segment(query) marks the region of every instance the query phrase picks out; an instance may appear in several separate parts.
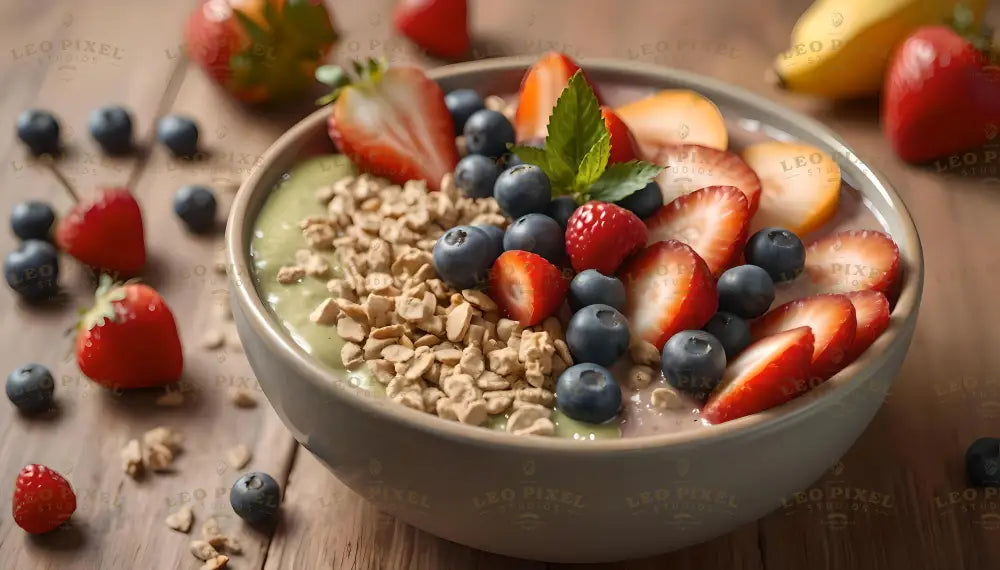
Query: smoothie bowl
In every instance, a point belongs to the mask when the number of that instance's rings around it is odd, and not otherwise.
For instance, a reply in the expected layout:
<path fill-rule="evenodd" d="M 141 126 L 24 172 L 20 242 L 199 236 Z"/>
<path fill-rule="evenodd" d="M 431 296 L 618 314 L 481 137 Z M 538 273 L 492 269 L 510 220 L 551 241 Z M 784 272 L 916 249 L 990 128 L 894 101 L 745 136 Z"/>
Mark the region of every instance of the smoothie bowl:
<path fill-rule="evenodd" d="M 379 508 L 433 534 L 484 550 L 539 560 L 593 562 L 653 555 L 710 539 L 764 516 L 835 464 L 871 421 L 899 371 L 915 327 L 923 274 L 919 239 L 905 208 L 890 187 L 830 132 L 813 121 L 728 85 L 687 73 L 636 63 L 584 61 L 585 76 L 563 55 L 510 58 L 444 67 L 427 73 L 440 90 L 418 72 L 374 71 L 387 96 L 373 104 L 372 91 L 345 89 L 336 104 L 304 119 L 276 142 L 238 193 L 227 230 L 234 318 L 251 364 L 271 404 L 299 442 L 349 486 Z"/>

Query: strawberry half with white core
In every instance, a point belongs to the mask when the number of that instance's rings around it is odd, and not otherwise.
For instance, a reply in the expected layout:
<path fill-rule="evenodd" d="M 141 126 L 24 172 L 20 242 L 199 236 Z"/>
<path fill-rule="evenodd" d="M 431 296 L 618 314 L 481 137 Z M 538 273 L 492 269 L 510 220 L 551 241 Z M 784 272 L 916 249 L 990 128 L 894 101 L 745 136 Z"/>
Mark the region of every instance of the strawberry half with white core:
<path fill-rule="evenodd" d="M 616 112 L 630 128 L 640 147 L 648 156 L 658 148 L 666 145 L 687 144 L 697 144 L 725 151 L 728 143 L 728 133 L 721 113 L 714 103 L 698 93 L 688 90 L 664 90 L 646 98 L 628 103 L 616 109 Z"/>
<path fill-rule="evenodd" d="M 722 380 L 709 397 L 701 412 L 701 417 L 713 424 L 718 424 L 763 411 L 784 403 L 807 391 L 810 387 L 808 380 L 813 349 L 813 335 L 809 327 L 803 326 L 766 337 L 755 342 L 748 347 L 728 365 Z"/>
<path fill-rule="evenodd" d="M 667 166 L 657 177 L 664 199 L 664 203 L 668 203 L 680 196 L 708 186 L 734 186 L 746 195 L 751 216 L 757 211 L 761 187 L 760 181 L 752 169 L 736 154 L 699 145 L 686 144 L 659 146 L 652 155 L 647 155 L 646 159 L 656 164 Z"/>
<path fill-rule="evenodd" d="M 812 284 L 819 292 L 842 293 L 867 289 L 882 292 L 891 300 L 897 292 L 901 274 L 899 250 L 892 238 L 883 232 L 871 230 L 847 230 L 823 237 L 806 246 L 805 272 Z"/>
<path fill-rule="evenodd" d="M 751 145 L 741 153 L 743 159 L 759 178 L 761 187 L 759 208 L 752 221 L 750 233 L 766 227 L 779 227 L 787 229 L 800 236 L 818 229 L 835 215 L 838 209 L 841 181 L 840 168 L 831 157 L 817 148 L 806 144 L 771 141 Z"/>
<path fill-rule="evenodd" d="M 649 342 L 661 349 L 668 339 L 680 330 L 701 329 L 717 310 L 718 300 L 714 279 L 704 261 L 687 245 L 678 241 L 672 240 L 657 242 L 647 247 L 626 263 L 621 275 L 627 294 L 626 311 L 632 334 Z"/>
<path fill-rule="evenodd" d="M 653 216 L 646 220 L 649 242 L 676 240 L 687 244 L 705 261 L 713 276 L 717 277 L 730 266 L 742 250 L 746 237 L 750 217 L 749 208 L 745 195 L 733 186 L 712 186 L 681 196 L 663 207 Z"/>
<path fill-rule="evenodd" d="M 870 290 L 850 292 L 845 295 L 851 302 L 855 309 L 857 324 L 855 336 L 845 358 L 845 366 L 852 362 L 866 350 L 888 327 L 890 320 L 890 308 L 889 303 L 885 295 L 879 292 Z"/>
<path fill-rule="evenodd" d="M 559 269 L 537 254 L 518 250 L 513 250 L 502 253 L 493 265 L 489 285 L 490 296 L 499 306 L 505 315 L 517 321 L 524 326 L 535 325 L 556 312 L 562 304 L 568 291 L 569 282 Z"/>
<path fill-rule="evenodd" d="M 752 339 L 757 340 L 784 331 L 806 326 L 810 328 L 814 336 L 814 351 L 810 376 L 814 383 L 822 382 L 840 370 L 846 363 L 847 354 L 851 347 L 856 333 L 857 323 L 854 306 L 845 295 L 818 295 L 795 300 L 773 309 L 752 323 L 751 328 Z"/>
<path fill-rule="evenodd" d="M 558 99 L 574 74 L 580 69 L 576 62 L 565 54 L 557 52 L 549 52 L 542 55 L 528 70 L 522 79 L 518 96 L 518 103 L 514 120 L 517 141 L 524 143 L 541 140 L 547 138 L 549 118 Z M 599 102 L 601 98 L 593 85 L 588 82 Z"/>
<path fill-rule="evenodd" d="M 334 101 L 328 127 L 330 137 L 339 149 L 362 171 L 386 178 L 399 185 L 413 179 L 424 180 L 431 190 L 438 190 L 442 177 L 453 170 L 458 160 L 452 119 L 439 86 L 416 67 L 394 66 L 386 68 L 384 64 L 370 60 L 365 66 L 357 65 L 355 69 L 357 77 L 352 81 L 328 68 L 320 68 L 316 75 L 335 85 L 335 91 L 320 102 Z"/>

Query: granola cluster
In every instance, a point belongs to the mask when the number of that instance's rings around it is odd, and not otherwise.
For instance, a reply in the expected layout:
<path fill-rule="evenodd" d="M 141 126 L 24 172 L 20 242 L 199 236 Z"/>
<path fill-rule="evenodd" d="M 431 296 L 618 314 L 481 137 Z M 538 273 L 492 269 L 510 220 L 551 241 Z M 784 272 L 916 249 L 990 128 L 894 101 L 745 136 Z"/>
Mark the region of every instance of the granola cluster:
<path fill-rule="evenodd" d="M 302 219 L 300 226 L 306 247 L 296 253 L 294 263 L 278 270 L 277 281 L 290 285 L 309 278 L 326 279 L 330 295 L 309 315 L 313 323 L 333 327 L 345 342 L 341 355 L 344 366 L 351 370 L 365 365 L 394 402 L 465 424 L 482 425 L 492 416 L 507 415 L 506 430 L 516 434 L 553 435 L 555 427 L 551 419 L 555 378 L 573 363 L 558 319 L 550 318 L 537 327 L 526 327 L 500 316 L 497 305 L 481 290 L 454 290 L 437 277 L 432 261 L 432 249 L 437 239 L 449 228 L 459 225 L 493 225 L 503 228 L 507 222 L 493 198 L 473 199 L 460 195 L 449 173 L 443 178 L 440 192 L 428 192 L 423 181 L 410 181 L 401 186 L 364 174 L 343 179 L 317 191 L 317 199 L 327 204 L 327 216 Z M 341 268 L 339 276 L 319 252 L 335 252 Z"/>

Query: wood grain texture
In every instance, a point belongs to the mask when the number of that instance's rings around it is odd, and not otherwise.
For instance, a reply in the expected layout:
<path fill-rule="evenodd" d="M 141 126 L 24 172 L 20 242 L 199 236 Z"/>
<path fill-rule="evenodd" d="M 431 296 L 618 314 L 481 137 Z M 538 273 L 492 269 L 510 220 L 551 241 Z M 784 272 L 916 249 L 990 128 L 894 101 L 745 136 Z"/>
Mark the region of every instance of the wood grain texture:
<path fill-rule="evenodd" d="M 180 28 L 193 2 L 78 1 L 1 3 L 0 132 L 11 133 L 17 112 L 31 106 L 51 108 L 61 117 L 69 149 L 60 166 L 86 196 L 100 185 L 129 184 L 143 206 L 151 262 L 146 278 L 161 291 L 178 316 L 186 350 L 185 405 L 172 410 L 154 406 L 155 391 L 117 396 L 92 388 L 67 356 L 71 339 L 60 336 L 93 288 L 90 277 L 63 258 L 64 304 L 42 310 L 23 307 L 8 294 L 0 295 L 0 312 L 9 324 L 0 335 L 0 371 L 30 360 L 48 365 L 57 377 L 58 414 L 29 420 L 0 405 L 0 483 L 8 489 L 22 464 L 41 461 L 68 475 L 81 503 L 69 529 L 41 539 L 28 538 L 7 515 L 0 516 L 0 568 L 198 568 L 185 546 L 190 538 L 167 529 L 161 520 L 180 503 L 193 502 L 197 526 L 213 513 L 242 538 L 248 552 L 232 561 L 231 568 L 435 569 L 439 568 L 538 569 L 556 566 L 505 558 L 440 540 L 378 512 L 340 483 L 294 441 L 264 401 L 254 410 L 237 409 L 227 400 L 230 387 L 257 388 L 251 370 L 236 346 L 215 353 L 198 347 L 202 333 L 217 328 L 233 333 L 218 312 L 225 280 L 212 270 L 220 235 L 195 240 L 183 231 L 169 210 L 173 191 L 183 183 L 211 183 L 228 206 L 227 188 L 244 177 L 270 141 L 312 107 L 309 102 L 285 111 L 249 110 L 225 98 L 179 54 Z M 1000 567 L 1000 497 L 968 487 L 963 471 L 963 450 L 976 436 L 997 435 L 1000 403 L 1000 331 L 989 325 L 1000 320 L 1000 308 L 989 300 L 999 268 L 1000 148 L 986 148 L 915 169 L 894 158 L 878 128 L 875 102 L 833 105 L 775 91 L 763 81 L 763 68 L 786 44 L 788 32 L 808 0 L 759 0 L 749 10 L 721 0 L 674 2 L 582 0 L 471 2 L 475 58 L 562 50 L 575 57 L 617 57 L 688 69 L 723 79 L 815 116 L 830 126 L 897 187 L 918 224 L 927 262 L 927 277 L 918 329 L 900 379 L 870 428 L 835 469 L 768 517 L 709 543 L 652 559 L 602 566 L 608 568 L 719 570 L 851 569 L 984 570 Z M 342 61 L 374 55 L 431 66 L 440 64 L 391 32 L 391 0 L 327 0 L 344 35 L 335 59 Z M 221 461 L 223 450 L 236 443 L 248 444 L 255 455 L 249 467 L 270 472 L 285 486 L 284 518 L 272 537 L 245 529 L 228 508 L 228 488 L 238 474 Z M 133 481 L 123 474 L 117 452 L 127 439 L 161 423 L 181 430 L 188 441 L 174 473 Z M 63 211 L 70 205 L 51 178 L 29 162 L 12 136 L 0 137 L 0 210 L 5 216 L 14 202 L 29 198 L 49 199 Z M 95 107 L 113 101 L 132 108 L 145 152 L 130 159 L 104 160 L 86 134 L 86 115 Z M 207 156 L 196 163 L 178 163 L 152 144 L 154 119 L 166 112 L 188 113 L 200 122 Z M 14 238 L 2 231 L 0 248 L 11 250 Z M 7 491 L 0 508 L 10 512 Z M 1000 20 L 996 6 L 988 20 Z"/>

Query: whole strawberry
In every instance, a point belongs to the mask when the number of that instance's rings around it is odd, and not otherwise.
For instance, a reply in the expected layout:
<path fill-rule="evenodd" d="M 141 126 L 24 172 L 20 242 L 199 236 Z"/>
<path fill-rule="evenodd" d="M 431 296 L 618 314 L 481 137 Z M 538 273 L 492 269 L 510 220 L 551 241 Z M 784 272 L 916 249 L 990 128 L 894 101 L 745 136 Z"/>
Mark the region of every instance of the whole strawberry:
<path fill-rule="evenodd" d="M 116 284 L 107 276 L 102 276 L 94 307 L 85 313 L 78 331 L 75 346 L 77 364 L 82 373 L 95 382 L 108 388 L 125 389 L 158 386 L 176 381 L 180 377 L 183 365 L 182 347 L 173 315 L 161 296 L 149 286 L 137 283 Z"/>
<path fill-rule="evenodd" d="M 100 191 L 93 199 L 79 202 L 59 221 L 55 231 L 55 241 L 59 248 L 83 263 L 106 272 L 125 277 L 133 276 L 139 273 L 145 264 L 146 258 L 141 210 L 133 195 L 126 188 L 112 188 Z"/>
<path fill-rule="evenodd" d="M 614 274 L 625 259 L 645 246 L 647 239 L 647 229 L 644 223 L 632 212 L 614 204 L 594 201 L 590 201 L 577 208 L 568 221 L 566 231 L 566 250 L 570 257 L 571 263 L 575 271 L 579 272 L 589 269 L 594 269 L 606 275 Z"/>
<path fill-rule="evenodd" d="M 434 56 L 450 59 L 456 59 L 468 52 L 469 42 L 467 0 L 403 0 L 395 6 L 393 13 L 393 22 L 397 31 Z"/>
<path fill-rule="evenodd" d="M 905 40 L 897 49 L 889 65 L 883 97 L 882 115 L 883 127 L 896 153 L 904 160 L 917 163 L 967 150 L 988 142 L 1000 124 L 1000 68 L 989 61 L 989 41 L 981 37 L 968 39 L 959 34 L 968 32 L 971 22 L 967 13 L 960 8 L 956 14 L 955 29 L 939 26 L 920 28 Z"/>
<path fill-rule="evenodd" d="M 69 483 L 58 473 L 45 466 L 37 464 L 29 464 L 22 468 L 17 477 L 12 502 L 13 517 L 17 525 L 30 534 L 41 534 L 54 530 L 68 520 L 76 509 L 76 497 Z"/>
<path fill-rule="evenodd" d="M 184 36 L 188 55 L 214 80 L 238 99 L 252 103 L 284 99 L 301 93 L 311 86 L 313 73 L 338 39 L 330 15 L 321 0 L 205 0 L 188 18 Z"/>

